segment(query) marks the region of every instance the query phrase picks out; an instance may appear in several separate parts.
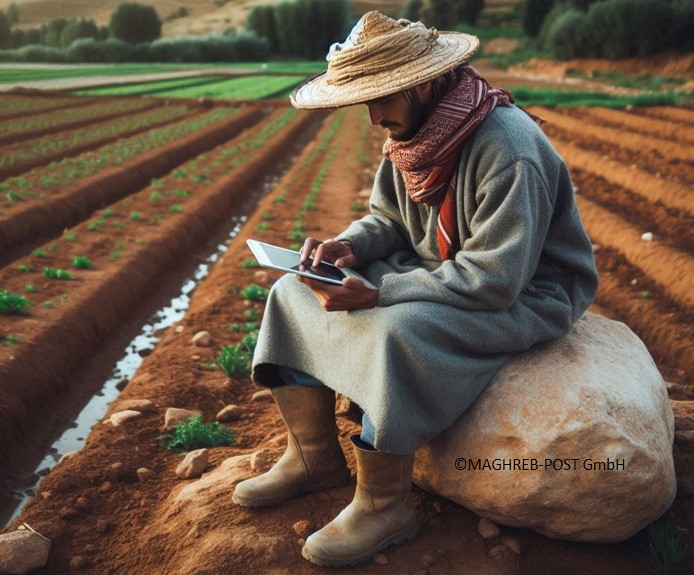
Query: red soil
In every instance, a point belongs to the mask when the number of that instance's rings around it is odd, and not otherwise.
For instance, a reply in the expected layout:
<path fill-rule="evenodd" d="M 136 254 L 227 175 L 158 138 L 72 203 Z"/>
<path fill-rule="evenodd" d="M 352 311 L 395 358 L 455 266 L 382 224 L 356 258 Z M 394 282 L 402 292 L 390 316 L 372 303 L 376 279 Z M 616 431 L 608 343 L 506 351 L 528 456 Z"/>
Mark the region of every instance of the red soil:
<path fill-rule="evenodd" d="M 235 446 L 212 449 L 209 470 L 218 469 L 226 459 L 265 447 L 271 455 L 280 454 L 285 431 L 271 402 L 250 400 L 256 390 L 247 376 L 234 381 L 209 368 L 221 346 L 238 342 L 241 336 L 228 330 L 229 324 L 246 322 L 246 310 L 263 306 L 237 297 L 238 290 L 265 277 L 239 265 L 250 256 L 243 241 L 251 236 L 286 245 L 298 213 L 329 151 L 314 144 L 306 148 L 270 195 L 261 204 L 206 280 L 196 289 L 185 318 L 166 333 L 104 417 L 119 410 L 126 399 L 151 399 L 154 411 L 114 428 L 107 424 L 95 426 L 84 448 L 54 468 L 9 531 L 24 521 L 54 541 L 48 567 L 35 572 L 54 575 L 73 572 L 80 566 L 93 575 L 111 574 L 334 573 L 303 561 L 294 523 L 305 518 L 316 528 L 332 518 L 352 498 L 353 486 L 299 498 L 273 509 L 251 510 L 232 505 L 233 484 L 217 486 L 198 507 L 174 499 L 189 483 L 178 479 L 173 472 L 181 457 L 162 450 L 156 442 L 167 406 L 198 410 L 210 421 L 224 404 L 239 404 L 243 416 L 231 425 L 239 437 Z M 50 382 L 68 386 L 71 367 L 56 360 L 68 350 L 100 341 L 139 295 L 213 226 L 204 218 L 234 213 L 233 197 L 272 166 L 268 158 L 293 151 L 292 145 L 310 124 L 296 122 L 278 134 L 274 151 L 267 144 L 230 176 L 219 176 L 236 189 L 214 204 L 206 194 L 182 214 L 167 216 L 164 235 L 159 226 L 138 229 L 138 238 L 147 242 L 147 250 L 131 245 L 117 261 L 109 257 L 118 229 L 104 229 L 93 254 L 98 269 L 84 273 L 68 300 L 49 310 L 32 309 L 28 317 L 10 318 L 2 333 L 25 336 L 19 344 L 0 348 L 0 379 L 18 388 L 30 381 L 47 384 L 35 400 L 24 393 L 25 404 L 0 416 L 27 414 L 29 428 L 41 419 L 40 405 L 50 404 Z M 648 215 L 648 210 L 634 209 L 634 196 L 647 201 L 642 194 L 612 181 L 597 162 L 573 172 L 590 236 L 600 238 L 597 255 L 602 276 L 597 309 L 630 325 L 646 343 L 666 379 L 672 383 L 673 399 L 692 399 L 694 365 L 691 361 L 692 300 L 671 295 L 678 280 L 667 261 L 641 270 L 642 261 L 625 249 L 624 232 L 617 227 L 605 235 L 591 218 L 590 201 L 626 223 Z M 520 541 L 521 556 L 507 552 L 495 560 L 490 552 L 499 540 L 483 541 L 477 531 L 478 517 L 465 509 L 415 488 L 414 493 L 423 529 L 416 541 L 386 552 L 388 566 L 368 563 L 344 573 L 426 573 L 430 575 L 467 573 L 588 574 L 648 574 L 646 534 L 640 534 L 620 545 L 589 545 L 551 540 L 526 530 L 501 527 L 504 534 Z M 313 212 L 304 218 L 306 235 L 330 238 L 360 214 L 353 207 L 365 200 L 358 192 L 369 187 L 380 152 L 380 131 L 363 132 L 365 120 L 359 109 L 348 109 L 335 136 L 336 148 Z M 689 259 L 694 252 L 685 232 L 692 205 L 669 205 L 665 196 L 652 199 L 659 219 L 654 234 Z M 677 528 L 694 530 L 694 459 L 690 448 L 678 441 L 675 452 L 680 491 L 670 513 Z M 566 144 L 594 152 L 589 118 Z M 0 287 L 20 290 L 25 280 L 12 266 L 0 271 Z M 358 427 L 348 415 L 339 417 L 343 446 L 354 467 L 346 436 Z M 215 344 L 208 348 L 194 346 L 190 339 L 199 330 L 210 331 Z M 64 267 L 77 249 L 61 241 L 61 251 L 51 261 Z M 39 284 L 39 293 L 54 299 L 67 289 L 47 281 Z M 143 466 L 158 473 L 155 479 L 140 483 L 135 471 Z M 638 155 L 638 165 L 653 173 L 652 154 Z M 136 203 L 148 222 L 160 209 Z M 547 130 L 558 145 L 564 145 L 566 132 Z M 56 378 L 36 363 L 38 349 Z M 127 199 L 136 202 L 151 192 L 146 188 Z M 620 154 L 637 154 L 620 148 L 613 161 L 622 165 Z M 687 417 L 678 416 L 678 430 L 686 429 Z M 689 185 L 671 173 L 673 186 Z M 77 225 L 78 239 L 89 234 Z M 694 413 L 687 401 L 680 411 Z M 213 187 L 222 189 L 221 180 L 215 176 Z M 270 224 L 264 232 L 257 229 L 261 223 Z"/>

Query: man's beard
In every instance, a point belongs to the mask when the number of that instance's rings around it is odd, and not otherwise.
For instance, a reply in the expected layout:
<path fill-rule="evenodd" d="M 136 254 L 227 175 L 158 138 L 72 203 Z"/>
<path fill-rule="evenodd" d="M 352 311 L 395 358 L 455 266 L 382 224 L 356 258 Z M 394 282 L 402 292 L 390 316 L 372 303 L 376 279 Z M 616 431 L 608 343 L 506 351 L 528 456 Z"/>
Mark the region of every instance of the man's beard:
<path fill-rule="evenodd" d="M 412 123 L 406 131 L 396 136 L 391 136 L 392 139 L 398 141 L 406 141 L 413 138 L 424 124 L 429 115 L 429 111 L 423 103 L 415 90 L 411 90 L 408 100 L 410 107 Z"/>

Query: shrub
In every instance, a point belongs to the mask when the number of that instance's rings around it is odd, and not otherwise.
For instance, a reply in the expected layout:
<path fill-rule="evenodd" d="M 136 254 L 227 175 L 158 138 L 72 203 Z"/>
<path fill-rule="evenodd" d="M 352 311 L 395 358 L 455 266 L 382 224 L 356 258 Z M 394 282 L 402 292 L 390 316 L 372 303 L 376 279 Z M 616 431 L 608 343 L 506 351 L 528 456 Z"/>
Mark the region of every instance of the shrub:
<path fill-rule="evenodd" d="M 25 309 L 29 306 L 31 302 L 22 296 L 17 294 L 12 293 L 5 290 L 0 290 L 0 315 L 17 315 L 22 314 Z"/>
<path fill-rule="evenodd" d="M 154 7 L 152 6 L 135 3 L 124 3 L 119 5 L 111 15 L 109 26 L 110 32 L 113 37 L 128 43 L 132 43 L 149 42 L 158 38 L 161 33 L 161 21 Z"/>
<path fill-rule="evenodd" d="M 524 3 L 521 18 L 521 22 L 524 32 L 531 37 L 537 37 L 543 25 L 545 18 L 554 6 L 556 0 L 526 0 Z"/>
<path fill-rule="evenodd" d="M 552 24 L 547 34 L 545 48 L 551 52 L 556 59 L 567 59 L 585 56 L 590 52 L 590 48 L 588 44 L 586 25 L 587 17 L 585 13 L 575 9 L 569 9 L 561 14 Z"/>
<path fill-rule="evenodd" d="M 166 449 L 186 452 L 203 448 L 209 448 L 233 444 L 235 441 L 235 435 L 233 431 L 222 426 L 218 421 L 207 423 L 202 423 L 202 416 L 192 416 L 188 421 L 175 425 L 171 433 L 161 435 L 157 438 Z"/>

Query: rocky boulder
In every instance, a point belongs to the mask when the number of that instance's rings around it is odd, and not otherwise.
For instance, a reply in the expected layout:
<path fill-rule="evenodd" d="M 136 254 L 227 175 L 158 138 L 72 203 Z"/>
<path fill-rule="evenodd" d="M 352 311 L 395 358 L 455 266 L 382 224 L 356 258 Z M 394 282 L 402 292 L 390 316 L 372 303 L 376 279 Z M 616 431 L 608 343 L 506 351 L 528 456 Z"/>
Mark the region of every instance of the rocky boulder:
<path fill-rule="evenodd" d="M 673 456 L 674 419 L 663 380 L 643 343 L 626 325 L 588 312 L 579 320 L 570 334 L 556 341 L 541 345 L 510 359 L 468 411 L 445 432 L 417 452 L 413 480 L 424 489 L 454 501 L 476 513 L 504 525 L 533 529 L 549 537 L 588 542 L 616 542 L 630 537 L 667 511 L 675 496 L 676 486 Z"/>

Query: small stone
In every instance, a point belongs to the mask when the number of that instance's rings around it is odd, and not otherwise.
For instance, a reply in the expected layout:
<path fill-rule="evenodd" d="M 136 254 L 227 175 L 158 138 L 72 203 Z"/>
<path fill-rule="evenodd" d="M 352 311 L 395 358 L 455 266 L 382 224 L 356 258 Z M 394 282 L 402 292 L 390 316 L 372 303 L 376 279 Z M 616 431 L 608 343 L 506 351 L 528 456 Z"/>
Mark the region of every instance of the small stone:
<path fill-rule="evenodd" d="M 118 426 L 125 422 L 142 416 L 142 412 L 131 410 L 124 410 L 115 413 L 111 415 L 110 420 L 113 426 Z"/>
<path fill-rule="evenodd" d="M 89 544 L 85 545 L 85 552 L 88 553 L 92 553 L 96 550 L 96 546 L 92 544 Z"/>
<path fill-rule="evenodd" d="M 630 285 L 634 286 L 638 284 L 638 280 L 637 279 L 633 279 L 630 281 Z"/>
<path fill-rule="evenodd" d="M 299 538 L 297 541 L 298 545 L 302 547 L 305 545 L 305 539 L 303 538 Z"/>
<path fill-rule="evenodd" d="M 232 404 L 226 406 L 221 410 L 216 415 L 215 419 L 220 422 L 225 423 L 233 421 L 238 420 L 242 412 L 238 405 Z"/>
<path fill-rule="evenodd" d="M 500 536 L 501 532 L 497 525 L 488 519 L 482 518 L 479 523 L 478 529 L 481 536 L 485 539 L 491 539 Z"/>
<path fill-rule="evenodd" d="M 254 283 L 261 284 L 259 285 L 264 285 L 268 283 L 269 281 L 269 274 L 265 271 L 261 270 L 257 270 L 254 274 Z"/>
<path fill-rule="evenodd" d="M 441 513 L 441 506 L 440 502 L 434 502 L 432 506 L 435 512 L 436 511 L 437 513 Z"/>
<path fill-rule="evenodd" d="M 592 244 L 592 249 L 593 253 L 597 253 L 601 248 L 601 246 L 597 244 Z"/>
<path fill-rule="evenodd" d="M 148 413 L 155 411 L 155 407 L 152 401 L 147 399 L 129 399 L 121 401 L 117 404 L 120 410 L 132 410 L 137 411 L 143 414 Z"/>
<path fill-rule="evenodd" d="M 110 465 L 110 468 L 115 471 L 120 471 L 123 467 L 123 463 L 121 462 L 115 462 Z"/>
<path fill-rule="evenodd" d="M 52 493 L 53 492 L 49 490 L 47 491 L 43 491 L 39 494 L 45 499 L 47 499 L 51 497 Z"/>
<path fill-rule="evenodd" d="M 202 414 L 198 411 L 193 411 L 185 409 L 171 407 L 166 410 L 164 426 L 165 430 L 169 430 L 173 429 L 175 425 L 186 422 L 192 417 L 200 415 Z"/>
<path fill-rule="evenodd" d="M 513 551 L 517 555 L 521 556 L 521 549 L 519 541 L 513 538 L 505 536 L 501 538 L 501 543 Z"/>
<path fill-rule="evenodd" d="M 35 532 L 23 529 L 0 535 L 0 573 L 17 574 L 28 573 L 46 565 L 51 549 L 51 541 Z"/>
<path fill-rule="evenodd" d="M 84 511 L 89 511 L 91 507 L 91 505 L 88 499 L 83 497 L 79 497 L 76 503 L 76 507 Z"/>
<path fill-rule="evenodd" d="M 311 523 L 307 520 L 301 520 L 294 523 L 293 528 L 294 530 L 301 538 L 306 539 L 312 532 Z"/>
<path fill-rule="evenodd" d="M 191 356 L 191 359 L 194 361 L 198 361 L 202 358 L 201 357 L 199 354 L 195 354 Z"/>
<path fill-rule="evenodd" d="M 99 533 L 104 533 L 108 531 L 110 527 L 110 525 L 107 521 L 103 519 L 98 519 L 96 525 L 96 531 Z"/>
<path fill-rule="evenodd" d="M 497 560 L 501 560 L 512 556 L 513 552 L 506 546 L 500 543 L 490 550 L 489 555 L 491 559 Z"/>
<path fill-rule="evenodd" d="M 99 493 L 104 493 L 110 490 L 113 484 L 109 481 L 105 481 L 107 482 L 102 483 L 98 489 Z"/>
<path fill-rule="evenodd" d="M 200 331 L 195 334 L 192 339 L 193 344 L 199 347 L 208 347 L 212 345 L 212 338 L 210 333 L 206 331 Z"/>
<path fill-rule="evenodd" d="M 649 232 L 646 232 L 642 234 L 641 239 L 644 241 L 653 241 L 654 237 L 653 233 Z"/>
<path fill-rule="evenodd" d="M 432 556 L 430 554 L 426 554 L 422 556 L 421 560 L 421 564 L 425 567 L 429 567 L 434 564 L 434 560 Z"/>
<path fill-rule="evenodd" d="M 63 506 L 59 512 L 59 516 L 64 519 L 71 519 L 76 517 L 80 514 L 79 510 L 74 507 L 70 506 Z"/>
<path fill-rule="evenodd" d="M 373 559 L 375 563 L 379 564 L 380 565 L 387 565 L 388 561 L 387 557 L 383 554 L 378 554 L 374 555 Z"/>
<path fill-rule="evenodd" d="M 272 399 L 272 394 L 270 389 L 264 389 L 254 393 L 251 398 L 252 401 L 255 401 L 268 400 Z"/>
<path fill-rule="evenodd" d="M 157 473 L 147 468 L 139 468 L 136 472 L 140 482 L 144 482 L 153 479 L 157 476 Z"/>
<path fill-rule="evenodd" d="M 187 454 L 182 462 L 177 467 L 175 472 L 178 477 L 182 479 L 186 479 L 197 478 L 201 476 L 208 464 L 209 456 L 209 451 L 205 448 L 192 451 Z"/>
<path fill-rule="evenodd" d="M 183 325 L 179 325 L 174 329 L 175 333 L 179 334 L 183 332 L 184 331 L 184 327 Z"/>
<path fill-rule="evenodd" d="M 82 556 L 73 556 L 70 561 L 70 566 L 76 569 L 82 569 L 86 568 L 89 564 L 88 559 Z"/>

